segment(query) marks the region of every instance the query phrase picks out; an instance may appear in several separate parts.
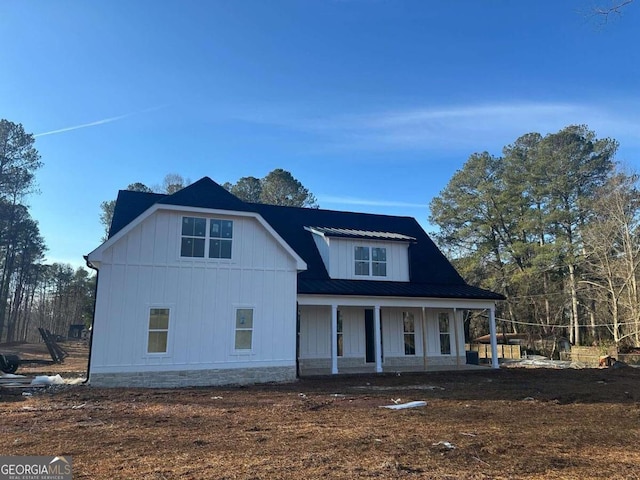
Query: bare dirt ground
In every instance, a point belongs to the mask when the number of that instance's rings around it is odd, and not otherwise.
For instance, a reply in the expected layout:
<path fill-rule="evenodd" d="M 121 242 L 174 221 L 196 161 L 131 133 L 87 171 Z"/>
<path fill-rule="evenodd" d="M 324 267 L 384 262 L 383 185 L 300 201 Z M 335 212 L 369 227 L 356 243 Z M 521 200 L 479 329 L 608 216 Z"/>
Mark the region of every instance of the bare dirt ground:
<path fill-rule="evenodd" d="M 226 388 L 154 389 L 101 389 L 84 385 L 53 387 L 24 396 L 17 390 L 0 389 L 0 433 L 2 455 L 73 455 L 74 479 L 314 479 L 395 478 L 456 479 L 640 479 L 640 369 L 627 367 L 619 369 L 511 369 L 372 376 L 344 376 L 301 380 L 293 384 Z M 74 378 L 83 362 L 72 356 L 64 365 L 38 372 L 17 371 L 24 374 L 57 373 Z M 428 402 L 425 407 L 394 411 L 378 407 L 391 404 L 392 400 Z"/>

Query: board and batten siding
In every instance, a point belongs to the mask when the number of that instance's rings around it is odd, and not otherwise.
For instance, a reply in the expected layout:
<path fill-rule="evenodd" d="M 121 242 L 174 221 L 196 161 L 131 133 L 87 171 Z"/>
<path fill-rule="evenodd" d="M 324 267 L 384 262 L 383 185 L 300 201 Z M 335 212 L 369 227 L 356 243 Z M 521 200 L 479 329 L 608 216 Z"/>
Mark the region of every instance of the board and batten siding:
<path fill-rule="evenodd" d="M 296 282 L 296 261 L 255 218 L 173 212 L 158 210 L 104 251 L 100 267 L 91 363 L 91 373 L 110 373 L 127 372 L 295 366 Z M 233 220 L 232 258 L 228 260 L 180 258 L 181 223 L 183 215 L 227 219 Z M 164 354 L 148 354 L 146 350 L 150 308 L 170 308 L 168 352 Z M 235 350 L 235 308 L 253 308 L 254 321 L 251 351 L 239 352 Z"/>
<path fill-rule="evenodd" d="M 330 277 L 334 279 L 359 279 L 409 282 L 409 274 L 408 243 L 395 241 L 362 240 L 346 238 L 326 237 L 313 233 L 313 238 Z M 386 248 L 387 262 L 387 275 L 382 277 L 374 276 L 365 276 L 355 275 L 355 247 L 379 247 Z"/>
<path fill-rule="evenodd" d="M 397 357 L 423 357 L 422 308 L 381 307 L 381 315 L 382 337 L 384 358 Z M 300 359 L 331 358 L 331 306 L 300 306 Z M 426 325 L 427 357 L 455 357 L 456 351 L 453 309 L 426 309 Z M 366 354 L 364 310 L 371 307 L 339 307 L 343 322 L 343 357 L 364 358 Z M 403 311 L 414 314 L 415 328 L 415 355 L 405 355 L 404 344 Z M 447 312 L 450 317 L 450 337 L 451 355 L 441 355 L 438 316 L 439 312 Z M 458 331 L 458 355 L 465 356 L 463 321 L 459 311 L 456 320 Z"/>

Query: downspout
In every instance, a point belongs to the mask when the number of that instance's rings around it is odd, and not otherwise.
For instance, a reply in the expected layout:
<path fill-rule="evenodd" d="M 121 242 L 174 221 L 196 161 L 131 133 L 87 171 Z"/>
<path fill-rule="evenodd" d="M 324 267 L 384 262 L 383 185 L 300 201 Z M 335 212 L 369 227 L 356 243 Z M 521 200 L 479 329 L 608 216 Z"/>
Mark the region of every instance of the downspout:
<path fill-rule="evenodd" d="M 86 255 L 82 258 L 84 258 L 86 262 L 86 266 L 96 272 L 96 280 L 94 292 L 94 297 L 93 312 L 91 324 L 91 328 L 89 342 L 89 351 L 87 367 L 87 374 L 86 379 L 81 383 L 86 384 L 90 383 L 89 382 L 90 368 L 91 364 L 92 352 L 92 348 L 94 332 L 94 326 L 96 313 L 97 295 L 98 289 L 99 271 L 88 259 L 88 255 Z"/>

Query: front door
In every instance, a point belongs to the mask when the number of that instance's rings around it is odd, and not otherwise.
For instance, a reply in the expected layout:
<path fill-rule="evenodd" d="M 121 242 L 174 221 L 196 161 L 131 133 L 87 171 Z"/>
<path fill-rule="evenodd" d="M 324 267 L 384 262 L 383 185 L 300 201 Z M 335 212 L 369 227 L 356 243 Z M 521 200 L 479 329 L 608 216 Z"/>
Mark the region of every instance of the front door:
<path fill-rule="evenodd" d="M 371 309 L 365 309 L 365 333 L 366 355 L 366 363 L 375 363 L 375 339 L 374 316 L 374 311 Z"/>

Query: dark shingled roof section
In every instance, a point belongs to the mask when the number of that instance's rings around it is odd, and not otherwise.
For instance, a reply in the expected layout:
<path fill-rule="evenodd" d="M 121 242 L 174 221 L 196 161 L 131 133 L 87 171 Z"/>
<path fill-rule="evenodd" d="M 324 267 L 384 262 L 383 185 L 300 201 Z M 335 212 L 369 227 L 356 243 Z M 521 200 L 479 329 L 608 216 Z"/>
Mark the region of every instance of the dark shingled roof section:
<path fill-rule="evenodd" d="M 208 177 L 203 178 L 171 195 L 166 196 L 157 203 L 172 205 L 239 211 L 253 211 L 250 205 L 244 202 L 232 194 Z"/>
<path fill-rule="evenodd" d="M 272 227 L 298 254 L 307 264 L 308 269 L 298 274 L 298 293 L 307 294 L 452 298 L 485 299 L 503 300 L 503 295 L 467 285 L 414 218 L 305 208 L 287 207 L 245 203 L 227 191 L 207 176 L 193 184 L 171 195 L 124 191 L 119 192 L 109 236 L 114 235 L 155 203 L 162 204 L 259 213 Z M 373 281 L 369 280 L 334 280 L 330 278 L 312 236 L 305 228 L 318 225 L 335 228 L 398 233 L 415 238 L 408 246 L 410 282 Z"/>
<path fill-rule="evenodd" d="M 123 228 L 134 220 L 138 216 L 158 201 L 167 195 L 161 194 L 140 192 L 124 190 L 119 190 L 109 233 L 109 237 L 114 235 Z"/>

